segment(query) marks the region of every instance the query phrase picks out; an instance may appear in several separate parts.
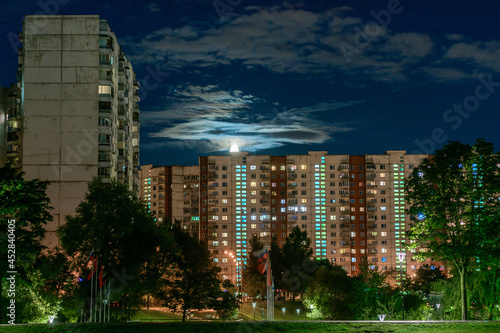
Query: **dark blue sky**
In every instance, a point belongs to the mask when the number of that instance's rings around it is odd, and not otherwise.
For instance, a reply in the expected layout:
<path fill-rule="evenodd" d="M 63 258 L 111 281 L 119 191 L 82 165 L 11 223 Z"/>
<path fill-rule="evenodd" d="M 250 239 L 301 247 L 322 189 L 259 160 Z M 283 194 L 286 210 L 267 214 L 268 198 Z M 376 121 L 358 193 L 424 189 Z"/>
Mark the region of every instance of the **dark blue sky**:
<path fill-rule="evenodd" d="M 67 0 L 27 1 L 0 3 L 0 85 L 5 86 L 15 80 L 16 56 L 8 37 L 21 31 L 21 18 L 25 15 L 43 12 L 51 14 L 98 14 L 107 20 L 132 63 L 141 84 L 141 164 L 196 164 L 199 155 L 226 154 L 230 143 L 239 143 L 240 149 L 262 154 L 301 154 L 311 150 L 326 150 L 331 154 L 374 154 L 396 149 L 431 153 L 449 139 L 470 143 L 481 136 L 499 148 L 500 92 L 500 3 L 493 1 L 355 1 L 261 1 L 241 0 L 123 1 Z"/>

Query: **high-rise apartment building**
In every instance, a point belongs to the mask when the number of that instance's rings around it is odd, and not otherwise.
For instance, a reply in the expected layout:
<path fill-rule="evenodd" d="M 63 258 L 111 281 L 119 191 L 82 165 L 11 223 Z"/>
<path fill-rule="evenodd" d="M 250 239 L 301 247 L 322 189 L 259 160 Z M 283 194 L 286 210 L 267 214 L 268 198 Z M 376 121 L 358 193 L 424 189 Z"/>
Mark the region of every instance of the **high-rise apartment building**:
<path fill-rule="evenodd" d="M 0 165 L 5 165 L 7 162 L 17 166 L 19 161 L 20 149 L 19 142 L 19 137 L 21 120 L 20 105 L 19 100 L 21 92 L 17 84 L 13 84 L 8 88 L 4 88 L 0 87 Z"/>
<path fill-rule="evenodd" d="M 87 191 L 87 185 L 96 175 L 106 182 L 113 178 L 127 182 L 138 192 L 139 132 L 138 83 L 131 65 L 122 51 L 116 37 L 105 20 L 96 15 L 82 16 L 25 16 L 21 37 L 22 47 L 19 51 L 18 80 L 16 91 L 12 91 L 8 98 L 15 99 L 17 104 L 10 106 L 7 115 L 7 159 L 15 164 L 20 170 L 25 172 L 27 179 L 37 178 L 49 181 L 48 195 L 54 208 L 52 213 L 54 220 L 47 225 L 47 246 L 53 246 L 58 242 L 54 231 L 63 223 L 66 215 L 72 215 Z"/>
<path fill-rule="evenodd" d="M 329 155 L 323 151 L 313 151 L 305 155 L 270 156 L 266 155 L 251 155 L 246 152 L 229 153 L 229 156 L 201 156 L 197 167 L 155 167 L 148 165 L 141 168 L 141 195 L 148 204 L 152 213 L 159 218 L 169 218 L 183 222 L 183 227 L 207 243 L 215 261 L 220 265 L 226 278 L 239 283 L 241 278 L 240 267 L 246 263 L 249 241 L 255 234 L 268 244 L 274 236 L 281 246 L 291 230 L 296 226 L 307 232 L 312 241 L 313 256 L 341 266 L 352 274 L 357 273 L 365 259 L 373 269 L 385 270 L 396 267 L 398 273 L 401 267 L 397 254 L 406 253 L 402 268 L 410 275 L 421 266 L 402 246 L 411 217 L 405 215 L 404 184 L 405 179 L 426 155 L 407 154 L 403 151 L 388 151 L 384 154 L 355 156 L 349 155 Z M 441 264 L 430 260 L 426 262 L 437 269 L 444 268 Z M 172 171 L 172 176 L 159 179 L 158 173 L 168 174 L 167 169 Z M 229 252 L 235 256 L 237 264 L 230 258 Z"/>

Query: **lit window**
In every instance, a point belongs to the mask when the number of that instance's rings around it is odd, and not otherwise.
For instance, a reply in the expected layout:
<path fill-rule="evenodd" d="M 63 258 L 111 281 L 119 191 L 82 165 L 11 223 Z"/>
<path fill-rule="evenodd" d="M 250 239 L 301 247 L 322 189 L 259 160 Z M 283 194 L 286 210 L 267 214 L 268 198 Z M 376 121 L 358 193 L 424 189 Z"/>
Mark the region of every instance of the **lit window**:
<path fill-rule="evenodd" d="M 301 170 L 306 170 L 307 168 L 307 166 L 305 165 L 301 165 Z"/>
<path fill-rule="evenodd" d="M 107 86 L 101 85 L 99 87 L 99 94 L 111 94 L 111 86 Z"/>

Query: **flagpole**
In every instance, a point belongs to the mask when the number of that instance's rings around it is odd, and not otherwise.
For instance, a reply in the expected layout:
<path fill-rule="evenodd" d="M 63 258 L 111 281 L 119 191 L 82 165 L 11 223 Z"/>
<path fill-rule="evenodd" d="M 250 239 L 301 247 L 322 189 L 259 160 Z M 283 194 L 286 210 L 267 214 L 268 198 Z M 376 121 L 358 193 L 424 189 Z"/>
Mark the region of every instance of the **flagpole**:
<path fill-rule="evenodd" d="M 102 300 L 103 293 L 103 286 L 101 282 L 100 281 L 100 303 L 99 310 L 100 316 L 100 320 L 102 323 L 101 318 L 102 305 L 103 299 Z M 103 276 L 102 278 L 103 273 L 101 276 L 101 281 L 102 281 Z M 103 271 L 103 266 L 102 269 Z"/>
<path fill-rule="evenodd" d="M 110 321 L 110 307 L 111 299 L 110 301 L 111 287 L 111 281 L 108 283 L 110 283 L 109 290 L 110 290 L 107 297 L 108 297 L 108 324 Z"/>
<path fill-rule="evenodd" d="M 103 322 L 106 322 L 106 305 L 107 301 L 105 301 L 104 305 L 103 309 L 104 307 L 103 316 Z M 105 281 L 105 285 L 104 286 L 105 290 L 108 290 L 106 289 L 107 281 Z"/>
<path fill-rule="evenodd" d="M 94 262 L 92 259 L 91 276 L 91 282 L 90 299 L 90 315 L 89 322 L 92 322 L 92 318 L 93 302 L 93 276 L 94 278 L 93 274 Z"/>
<path fill-rule="evenodd" d="M 94 322 L 97 322 L 97 306 L 98 288 L 97 290 L 98 284 L 98 271 L 99 265 L 98 267 L 99 262 L 98 261 L 98 257 L 96 257 L 96 268 L 95 272 L 96 276 L 95 291 L 95 296 L 94 317 Z"/>

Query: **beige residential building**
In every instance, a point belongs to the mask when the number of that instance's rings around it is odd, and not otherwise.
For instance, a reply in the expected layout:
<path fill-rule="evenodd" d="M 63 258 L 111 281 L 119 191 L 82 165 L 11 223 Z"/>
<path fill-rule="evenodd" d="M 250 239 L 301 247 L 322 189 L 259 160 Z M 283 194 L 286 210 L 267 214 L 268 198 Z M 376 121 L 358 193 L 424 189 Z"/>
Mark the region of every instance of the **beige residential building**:
<path fill-rule="evenodd" d="M 384 271 L 392 268 L 401 269 L 398 254 L 404 253 L 403 269 L 411 276 L 422 264 L 414 260 L 412 255 L 401 246 L 410 222 L 410 217 L 405 215 L 404 180 L 426 155 L 414 155 L 401 151 L 388 151 L 384 154 L 356 156 L 348 155 L 329 155 L 324 151 L 313 151 L 305 155 L 270 156 L 266 155 L 251 155 L 246 152 L 229 153 L 229 156 L 201 156 L 199 166 L 179 167 L 155 167 L 148 165 L 141 168 L 141 195 L 148 203 L 153 214 L 159 218 L 169 218 L 182 221 L 183 227 L 207 243 L 215 262 L 221 266 L 225 277 L 239 284 L 241 278 L 240 267 L 246 263 L 249 240 L 256 234 L 268 245 L 274 235 L 280 245 L 284 244 L 287 235 L 296 225 L 307 232 L 312 241 L 313 256 L 341 266 L 351 274 L 359 273 L 360 265 L 366 259 L 371 268 Z M 161 179 L 162 198 L 171 197 L 170 201 L 161 202 L 159 198 L 160 178 L 156 175 L 163 170 L 172 170 L 172 177 Z M 442 264 L 428 260 L 437 269 L 444 269 Z"/>
<path fill-rule="evenodd" d="M 131 65 L 122 51 L 116 37 L 105 20 L 96 15 L 80 16 L 54 16 L 25 16 L 22 35 L 22 47 L 19 51 L 18 79 L 16 96 L 17 104 L 14 108 L 11 104 L 8 114 L 7 159 L 15 163 L 20 170 L 25 172 L 27 179 L 37 178 L 49 181 L 48 195 L 51 201 L 53 221 L 48 223 L 46 244 L 51 247 L 57 244 L 56 228 L 63 224 L 65 215 L 72 215 L 87 191 L 87 185 L 94 176 L 99 176 L 105 181 L 115 178 L 129 182 L 130 186 L 138 191 L 139 133 L 138 83 Z"/>

